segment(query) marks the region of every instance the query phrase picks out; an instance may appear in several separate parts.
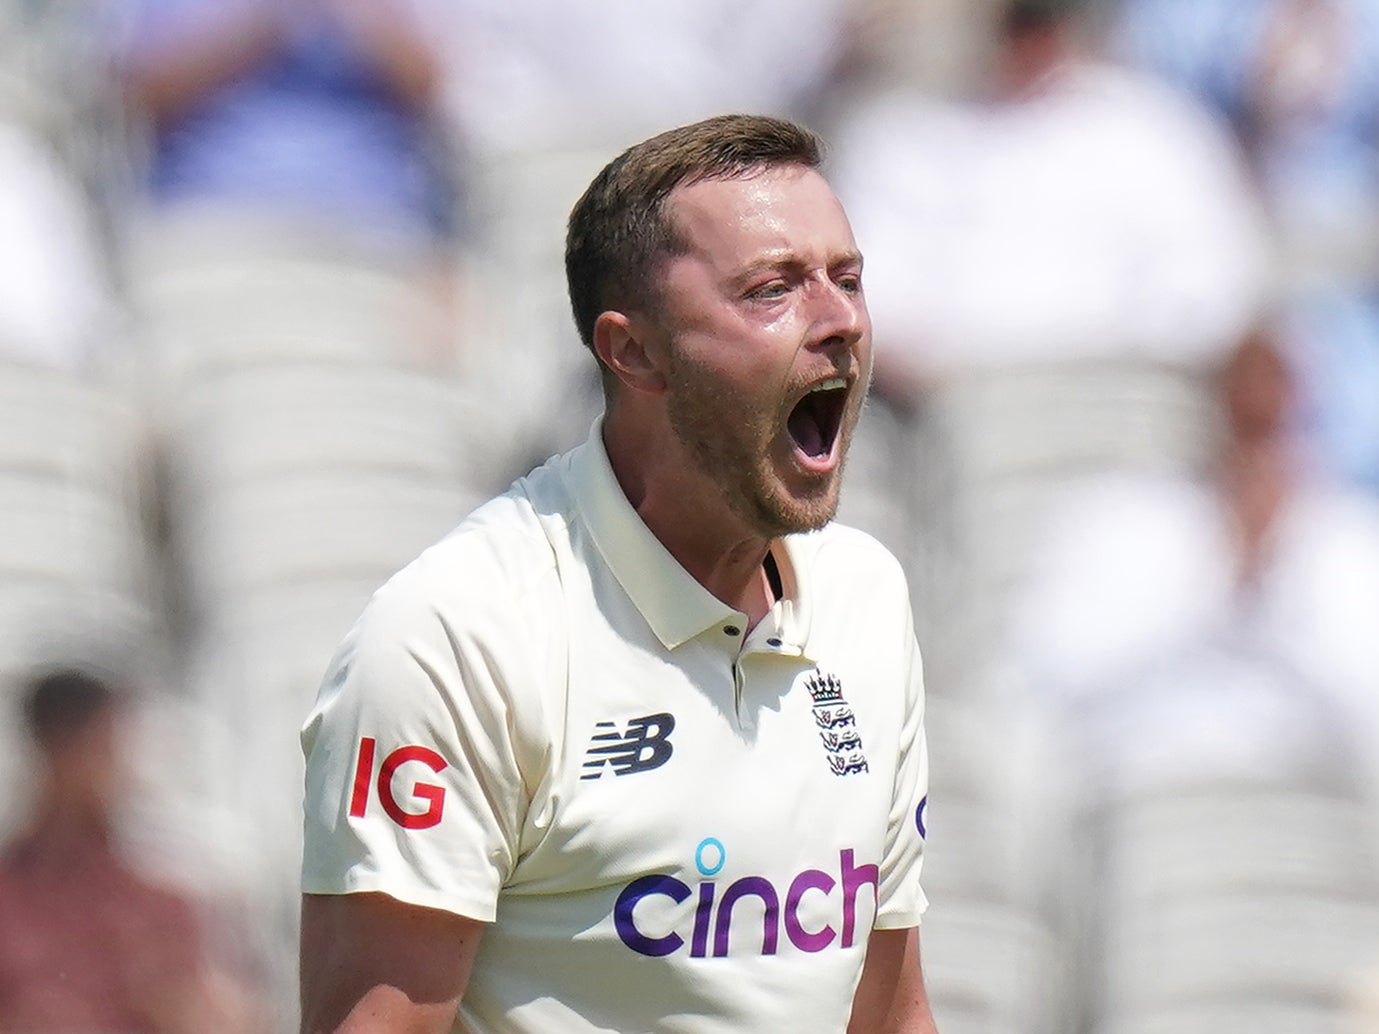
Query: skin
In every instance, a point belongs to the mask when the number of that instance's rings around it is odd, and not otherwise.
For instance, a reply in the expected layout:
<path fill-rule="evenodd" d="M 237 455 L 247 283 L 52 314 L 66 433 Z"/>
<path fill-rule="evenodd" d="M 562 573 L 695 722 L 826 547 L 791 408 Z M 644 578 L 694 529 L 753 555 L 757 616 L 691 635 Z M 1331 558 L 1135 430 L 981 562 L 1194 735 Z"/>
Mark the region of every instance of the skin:
<path fill-rule="evenodd" d="M 337 895 L 304 895 L 301 918 L 301 1031 L 346 1034 L 444 1034 L 450 1030 L 478 948 L 484 923 L 438 910 L 407 905 L 378 893 Z"/>
<path fill-rule="evenodd" d="M 758 621 L 771 605 L 762 563 L 773 540 L 788 531 L 819 527 L 836 509 L 844 455 L 871 373 L 871 329 L 860 285 L 861 258 L 842 207 L 817 171 L 787 166 L 736 179 L 704 181 L 674 190 L 668 208 L 689 247 L 663 265 L 658 311 L 604 312 L 595 324 L 594 347 L 614 377 L 604 429 L 605 444 L 619 483 L 641 517 L 685 569 L 721 599 Z M 305 897 L 302 940 L 303 1032 L 444 1034 L 450 1028 L 480 942 L 483 923 L 401 904 L 378 894 Z M 848 1034 L 934 1034 L 921 974 L 917 930 L 873 931 L 854 1003 Z M 786 418 L 807 387 L 841 375 L 850 383 L 847 411 L 833 451 L 823 460 L 805 458 L 786 429 Z"/>
<path fill-rule="evenodd" d="M 916 928 L 895 930 L 873 930 L 870 936 L 862 976 L 856 992 L 847 1034 L 937 1034 L 922 977 L 918 932 Z"/>

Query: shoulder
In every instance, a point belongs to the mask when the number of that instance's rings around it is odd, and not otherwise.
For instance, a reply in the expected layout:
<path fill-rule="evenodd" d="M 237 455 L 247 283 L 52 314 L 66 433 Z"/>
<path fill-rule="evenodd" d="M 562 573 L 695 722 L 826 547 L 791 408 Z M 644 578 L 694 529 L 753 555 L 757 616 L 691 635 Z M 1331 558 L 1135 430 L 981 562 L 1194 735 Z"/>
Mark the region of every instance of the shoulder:
<path fill-rule="evenodd" d="M 871 598 L 889 605 L 902 598 L 908 601 L 909 588 L 903 566 L 887 547 L 870 534 L 852 526 L 834 522 L 819 531 L 790 537 L 790 549 L 797 562 L 807 567 L 810 579 L 817 591 L 839 598 Z"/>
<path fill-rule="evenodd" d="M 852 571 L 861 576 L 876 575 L 903 578 L 903 571 L 899 561 L 890 550 L 871 534 L 851 525 L 833 522 L 819 531 L 795 537 L 803 554 L 811 557 L 815 563 L 831 573 Z"/>
<path fill-rule="evenodd" d="M 396 574 L 376 592 L 335 653 L 303 729 L 303 744 L 310 757 L 317 743 L 352 742 L 360 735 L 388 735 L 399 743 L 445 743 L 455 747 L 467 737 L 511 745 L 515 766 L 524 773 L 537 771 L 546 739 L 545 722 L 550 679 L 567 644 L 563 597 L 555 559 L 557 537 L 566 521 L 547 477 L 539 470 L 471 514 L 452 532 Z"/>
<path fill-rule="evenodd" d="M 408 683 L 427 696 L 430 686 L 453 703 L 457 696 L 473 697 L 484 684 L 505 696 L 536 676 L 542 659 L 564 644 L 563 602 L 553 537 L 562 532 L 566 518 L 551 495 L 549 480 L 540 469 L 472 512 L 451 533 L 417 557 L 377 590 L 339 647 L 322 688 L 321 702 L 328 702 L 341 691 L 382 695 L 395 701 Z"/>

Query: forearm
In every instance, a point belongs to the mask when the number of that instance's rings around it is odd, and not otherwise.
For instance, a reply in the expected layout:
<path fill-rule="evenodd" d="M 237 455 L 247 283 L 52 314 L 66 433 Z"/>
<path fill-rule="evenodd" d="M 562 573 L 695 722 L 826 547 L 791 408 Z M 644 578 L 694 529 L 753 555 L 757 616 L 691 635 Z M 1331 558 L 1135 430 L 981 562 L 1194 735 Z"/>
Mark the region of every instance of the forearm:
<path fill-rule="evenodd" d="M 870 937 L 862 975 L 854 999 L 848 1034 L 937 1034 L 924 985 L 920 961 L 917 929 L 903 930 L 874 930 Z"/>
<path fill-rule="evenodd" d="M 447 1034 L 452 1029 L 458 1001 L 418 1002 L 394 986 L 374 986 L 362 992 L 343 1016 L 319 1013 L 312 1015 L 303 1012 L 302 1034 Z"/>
<path fill-rule="evenodd" d="M 211 30 L 197 34 L 159 51 L 136 52 L 126 66 L 125 87 L 131 102 L 159 125 L 171 123 L 215 93 L 251 72 L 269 59 L 281 46 L 286 32 L 282 17 L 272 5 L 261 4 L 253 6 L 235 18 L 218 22 Z"/>

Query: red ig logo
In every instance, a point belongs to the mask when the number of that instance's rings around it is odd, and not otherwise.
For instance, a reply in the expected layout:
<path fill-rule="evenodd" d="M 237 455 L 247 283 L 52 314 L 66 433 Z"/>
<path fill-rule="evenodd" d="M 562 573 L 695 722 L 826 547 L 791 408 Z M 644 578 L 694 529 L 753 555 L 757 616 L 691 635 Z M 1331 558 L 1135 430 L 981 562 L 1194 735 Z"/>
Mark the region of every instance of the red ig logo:
<path fill-rule="evenodd" d="M 386 814 L 399 825 L 408 829 L 421 829 L 436 826 L 442 819 L 446 788 L 435 784 L 418 782 L 413 785 L 410 796 L 415 800 L 427 802 L 425 810 L 420 812 L 408 812 L 401 807 L 393 791 L 393 778 L 399 767 L 410 762 L 421 762 L 437 774 L 449 765 L 435 750 L 419 745 L 407 745 L 388 753 L 379 770 L 377 780 L 378 798 Z M 361 740 L 349 813 L 351 817 L 362 818 L 366 813 L 376 750 L 376 739 L 364 736 Z"/>

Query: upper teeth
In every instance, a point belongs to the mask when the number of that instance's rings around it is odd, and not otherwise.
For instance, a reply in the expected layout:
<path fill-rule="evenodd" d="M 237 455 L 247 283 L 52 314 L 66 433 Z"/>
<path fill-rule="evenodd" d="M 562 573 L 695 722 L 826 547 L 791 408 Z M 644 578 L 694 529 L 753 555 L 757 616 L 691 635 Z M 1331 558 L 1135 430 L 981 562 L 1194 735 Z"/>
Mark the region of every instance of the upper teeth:
<path fill-rule="evenodd" d="M 847 383 L 846 378 L 842 377 L 835 377 L 819 384 L 811 388 L 811 393 L 845 388 Z"/>

